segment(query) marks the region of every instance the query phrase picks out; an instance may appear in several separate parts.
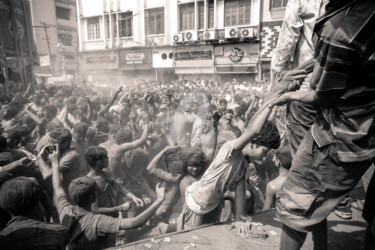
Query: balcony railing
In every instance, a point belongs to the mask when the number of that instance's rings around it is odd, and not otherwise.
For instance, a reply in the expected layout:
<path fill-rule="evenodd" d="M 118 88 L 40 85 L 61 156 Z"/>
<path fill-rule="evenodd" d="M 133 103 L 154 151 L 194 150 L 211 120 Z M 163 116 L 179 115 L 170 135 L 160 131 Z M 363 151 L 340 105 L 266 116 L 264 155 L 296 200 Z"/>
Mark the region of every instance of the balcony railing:
<path fill-rule="evenodd" d="M 283 19 L 285 14 L 286 7 L 281 7 L 277 8 L 273 8 L 270 10 L 272 18 L 275 19 Z"/>

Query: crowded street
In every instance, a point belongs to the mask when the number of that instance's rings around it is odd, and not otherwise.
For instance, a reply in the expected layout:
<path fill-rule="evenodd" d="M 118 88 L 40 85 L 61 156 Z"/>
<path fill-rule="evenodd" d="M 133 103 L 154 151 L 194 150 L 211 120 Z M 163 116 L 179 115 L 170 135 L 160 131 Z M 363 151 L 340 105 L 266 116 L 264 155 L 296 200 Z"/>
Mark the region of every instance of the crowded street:
<path fill-rule="evenodd" d="M 375 249 L 375 2 L 370 0 L 36 0 L 0 0 L 0 191 L 0 249 L 185 249 L 262 249 L 266 250 L 331 249 Z"/>

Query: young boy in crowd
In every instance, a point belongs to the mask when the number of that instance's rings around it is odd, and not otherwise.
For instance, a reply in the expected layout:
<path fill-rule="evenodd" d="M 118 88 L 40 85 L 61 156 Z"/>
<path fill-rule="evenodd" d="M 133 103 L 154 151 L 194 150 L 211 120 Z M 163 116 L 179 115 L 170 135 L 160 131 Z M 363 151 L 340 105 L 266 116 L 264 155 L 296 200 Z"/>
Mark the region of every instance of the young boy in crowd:
<path fill-rule="evenodd" d="M 124 202 L 125 197 L 132 200 L 138 206 L 143 206 L 143 204 L 135 195 L 131 193 L 124 187 L 114 180 L 108 171 L 107 167 L 109 162 L 107 152 L 104 148 L 98 146 L 96 147 L 90 147 L 85 153 L 85 159 L 87 163 L 91 169 L 87 176 L 93 178 L 97 184 L 98 190 L 98 196 L 96 200 L 93 204 L 91 208 L 96 213 L 100 213 L 109 215 L 113 217 L 118 217 L 118 212 L 126 212 L 131 208 L 132 204 L 131 202 Z"/>
<path fill-rule="evenodd" d="M 70 196 L 75 205 L 68 201 L 67 196 L 61 183 L 59 167 L 59 151 L 57 145 L 57 150 L 48 156 L 52 163 L 52 174 L 54 194 L 55 203 L 57 207 L 61 222 L 68 228 L 69 236 L 69 243 L 67 249 L 101 249 L 113 246 L 113 242 L 106 242 L 106 235 L 119 233 L 119 230 L 133 229 L 142 225 L 152 216 L 164 200 L 166 189 L 157 186 L 156 192 L 158 197 L 156 201 L 146 210 L 135 218 L 115 218 L 100 214 L 94 214 L 91 210 L 92 203 L 96 202 L 97 192 L 97 184 L 93 178 L 86 176 L 80 177 L 72 181 L 69 187 Z"/>
<path fill-rule="evenodd" d="M 276 151 L 276 156 L 280 163 L 280 165 L 279 176 L 275 179 L 271 181 L 267 184 L 266 193 L 266 199 L 264 203 L 263 210 L 264 211 L 272 208 L 274 205 L 277 191 L 278 192 L 285 181 L 287 177 L 292 161 L 292 156 L 289 147 L 283 146 L 285 147 L 282 147 Z"/>
<path fill-rule="evenodd" d="M 238 232 L 248 236 L 249 229 L 243 220 L 244 213 L 245 185 L 244 177 L 246 168 L 245 159 L 247 161 L 259 159 L 264 159 L 270 149 L 277 149 L 280 144 L 280 137 L 276 126 L 266 121 L 272 109 L 269 104 L 288 90 L 288 85 L 295 81 L 305 78 L 305 73 L 297 70 L 286 73 L 283 78 L 271 91 L 262 107 L 254 115 L 246 131 L 238 138 L 228 142 L 223 145 L 216 157 L 199 181 L 195 182 L 186 189 L 183 210 L 178 219 L 177 224 L 177 229 L 180 230 L 195 227 L 207 222 L 214 222 L 220 215 L 219 211 L 222 200 L 226 191 L 230 189 L 235 190 L 235 221 L 233 225 L 237 228 Z M 207 218 L 213 218 L 208 221 Z"/>

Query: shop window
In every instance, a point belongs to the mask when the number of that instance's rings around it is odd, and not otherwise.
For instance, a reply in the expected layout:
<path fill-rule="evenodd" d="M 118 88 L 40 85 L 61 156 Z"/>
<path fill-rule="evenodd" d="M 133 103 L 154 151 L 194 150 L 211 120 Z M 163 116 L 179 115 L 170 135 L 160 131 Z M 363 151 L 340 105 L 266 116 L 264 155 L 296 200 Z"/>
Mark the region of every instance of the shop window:
<path fill-rule="evenodd" d="M 120 37 L 132 37 L 133 35 L 133 12 L 124 12 L 126 13 L 121 13 L 119 16 L 119 29 Z"/>
<path fill-rule="evenodd" d="M 231 26 L 248 25 L 250 24 L 251 16 L 251 0 L 225 0 L 224 13 L 225 22 L 225 26 Z"/>
<path fill-rule="evenodd" d="M 287 4 L 288 0 L 271 0 L 270 8 L 271 10 L 276 9 L 285 8 Z"/>
<path fill-rule="evenodd" d="M 62 31 L 64 32 L 58 34 L 58 38 L 59 42 L 60 42 L 65 46 L 72 46 L 72 36 L 69 31 L 64 31 L 66 32 Z"/>
<path fill-rule="evenodd" d="M 88 40 L 96 40 L 101 39 L 100 28 L 100 26 L 99 17 L 91 17 L 93 18 L 88 18 L 87 21 L 88 36 Z"/>
<path fill-rule="evenodd" d="M 59 19 L 70 20 L 70 10 L 69 8 L 65 8 L 57 6 L 56 7 L 56 17 Z"/>
<path fill-rule="evenodd" d="M 145 10 L 145 25 L 146 35 L 164 34 L 165 33 L 164 28 L 164 8 L 157 8 L 155 9 L 149 9 Z"/>
<path fill-rule="evenodd" d="M 179 30 L 182 31 L 187 30 L 191 30 L 195 29 L 195 7 L 194 3 L 189 3 L 185 4 L 180 4 L 179 7 Z"/>

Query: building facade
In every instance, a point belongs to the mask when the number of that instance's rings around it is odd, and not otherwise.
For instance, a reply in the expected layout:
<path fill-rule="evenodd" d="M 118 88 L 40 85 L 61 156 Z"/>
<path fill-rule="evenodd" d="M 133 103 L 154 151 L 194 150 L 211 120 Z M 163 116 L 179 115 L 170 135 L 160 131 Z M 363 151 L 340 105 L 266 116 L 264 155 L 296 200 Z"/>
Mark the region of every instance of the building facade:
<path fill-rule="evenodd" d="M 275 21 L 281 23 L 282 17 L 274 21 L 274 10 L 269 6 L 278 6 L 278 1 L 283 5 L 281 0 L 219 0 L 77 0 L 77 14 L 80 54 L 79 59 L 82 78 L 111 81 L 145 79 L 170 80 L 174 78 L 187 79 L 203 79 L 225 81 L 229 81 L 235 78 L 241 81 L 250 81 L 261 80 L 268 73 L 263 73 L 259 65 L 262 60 L 267 61 L 270 55 L 260 48 L 266 40 L 260 37 L 266 34 L 265 30 L 268 24 Z M 262 51 L 266 54 L 261 56 Z M 280 6 L 279 11 L 284 8 Z"/>
<path fill-rule="evenodd" d="M 277 42 L 282 23 L 284 18 L 285 12 L 286 7 L 288 0 L 270 0 L 262 2 L 261 14 L 260 37 L 260 43 L 259 66 L 259 78 L 265 81 L 270 81 L 270 67 L 273 51 L 276 47 Z"/>
<path fill-rule="evenodd" d="M 77 24 L 76 1 L 70 0 L 30 0 L 32 12 L 32 20 L 34 39 L 36 45 L 40 63 L 39 66 L 34 67 L 34 75 L 41 77 L 50 77 L 48 76 L 74 78 L 79 69 L 78 66 L 77 56 L 78 50 L 78 33 Z"/>

